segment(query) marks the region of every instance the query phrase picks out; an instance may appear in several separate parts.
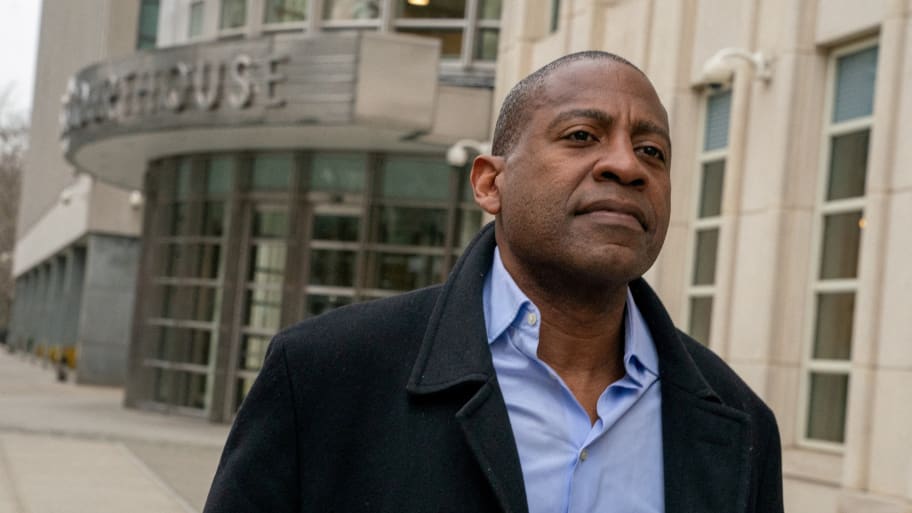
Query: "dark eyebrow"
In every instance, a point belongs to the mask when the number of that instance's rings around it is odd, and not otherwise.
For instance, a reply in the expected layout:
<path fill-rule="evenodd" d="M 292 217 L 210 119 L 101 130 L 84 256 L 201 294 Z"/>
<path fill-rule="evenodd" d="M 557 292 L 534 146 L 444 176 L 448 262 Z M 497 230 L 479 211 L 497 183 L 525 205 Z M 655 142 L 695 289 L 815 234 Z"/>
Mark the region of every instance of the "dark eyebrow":
<path fill-rule="evenodd" d="M 571 109 L 573 110 L 564 111 L 558 114 L 548 125 L 548 130 L 552 130 L 557 125 L 569 119 L 578 118 L 588 118 L 601 124 L 610 125 L 613 121 L 613 117 L 603 111 L 596 109 Z"/>

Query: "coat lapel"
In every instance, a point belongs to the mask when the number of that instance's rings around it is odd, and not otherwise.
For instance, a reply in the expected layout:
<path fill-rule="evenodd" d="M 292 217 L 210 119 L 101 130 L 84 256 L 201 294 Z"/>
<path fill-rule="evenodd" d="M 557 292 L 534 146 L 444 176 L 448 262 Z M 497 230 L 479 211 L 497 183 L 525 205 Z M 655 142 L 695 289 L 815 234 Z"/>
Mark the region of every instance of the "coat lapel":
<path fill-rule="evenodd" d="M 645 282 L 641 279 L 630 284 L 637 305 L 649 327 L 658 352 L 662 393 L 662 420 L 666 513 L 746 513 L 749 488 L 749 468 L 751 419 L 746 413 L 725 404 L 707 382 L 688 352 L 661 303 Z"/>
<path fill-rule="evenodd" d="M 457 412 L 455 417 L 461 428 L 472 453 L 505 513 L 527 513 L 527 505 L 520 463 L 505 404 L 498 385 L 485 330 L 484 315 L 481 302 L 484 279 L 493 259 L 494 241 L 493 225 L 489 225 L 483 229 L 468 247 L 463 257 L 456 264 L 438 299 L 428 325 L 407 389 L 411 394 L 428 395 L 463 387 L 470 391 L 470 397 Z"/>

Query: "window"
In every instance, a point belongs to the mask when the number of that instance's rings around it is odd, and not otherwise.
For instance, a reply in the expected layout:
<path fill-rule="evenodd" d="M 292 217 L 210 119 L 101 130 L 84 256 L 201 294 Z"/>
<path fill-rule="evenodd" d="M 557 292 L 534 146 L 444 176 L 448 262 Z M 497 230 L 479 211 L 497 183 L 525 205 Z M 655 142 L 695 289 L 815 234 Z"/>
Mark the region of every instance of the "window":
<path fill-rule="evenodd" d="M 268 24 L 297 22 L 306 20 L 307 16 L 308 0 L 266 0 L 264 7 L 264 12 L 263 21 Z"/>
<path fill-rule="evenodd" d="M 137 49 L 142 49 L 153 48 L 156 46 L 159 14 L 159 0 L 142 0 L 140 5 L 139 20 L 138 24 Z"/>
<path fill-rule="evenodd" d="M 141 329 L 139 333 L 145 400 L 163 408 L 226 420 L 237 410 L 259 372 L 270 338 L 286 324 L 341 306 L 440 282 L 481 225 L 482 214 L 473 201 L 467 170 L 450 167 L 441 157 L 357 152 L 273 152 L 180 156 L 150 163 L 146 217 L 149 228 L 144 258 L 149 264 L 142 278 Z"/>
<path fill-rule="evenodd" d="M 323 16 L 325 20 L 363 20 L 376 19 L 380 17 L 383 2 L 380 0 L 324 0 L 323 9 Z"/>
<path fill-rule="evenodd" d="M 234 178 L 234 164 L 230 159 L 220 158 L 185 157 L 164 162 L 156 169 L 158 192 L 155 196 L 152 220 L 153 231 L 148 284 L 143 316 L 143 366 L 152 373 L 152 400 L 170 409 L 201 412 L 208 408 L 210 398 L 208 378 L 217 345 L 219 329 L 227 218 L 227 200 Z"/>
<path fill-rule="evenodd" d="M 804 404 L 806 408 L 801 433 L 805 443 L 838 449 L 845 440 L 845 427 L 852 354 L 852 339 L 861 237 L 865 225 L 864 210 L 869 141 L 871 130 L 878 47 L 867 44 L 836 51 L 829 63 L 829 100 L 825 128 L 826 150 L 816 210 L 815 237 L 816 250 L 809 301 L 813 312 L 803 380 Z"/>
<path fill-rule="evenodd" d="M 222 30 L 229 30 L 243 27 L 246 23 L 247 14 L 246 9 L 247 0 L 222 0 L 221 6 L 219 28 Z"/>
<path fill-rule="evenodd" d="M 203 29 L 204 3 L 202 0 L 191 2 L 189 9 L 188 38 L 194 38 L 202 35 Z"/>
<path fill-rule="evenodd" d="M 697 164 L 698 185 L 692 224 L 694 228 L 693 236 L 692 265 L 688 290 L 688 333 L 703 344 L 710 344 L 713 305 L 716 289 L 717 254 L 720 236 L 723 192 L 726 164 L 732 94 L 730 90 L 711 94 L 706 99 L 703 138 Z"/>
<path fill-rule="evenodd" d="M 560 16 L 561 2 L 560 0 L 551 0 L 551 5 L 549 25 L 550 32 L 552 33 L 557 31 L 559 27 Z"/>
<path fill-rule="evenodd" d="M 441 41 L 441 56 L 443 60 L 458 61 L 465 65 L 476 63 L 495 61 L 497 53 L 502 0 L 395 0 L 395 30 L 399 32 L 435 38 Z"/>

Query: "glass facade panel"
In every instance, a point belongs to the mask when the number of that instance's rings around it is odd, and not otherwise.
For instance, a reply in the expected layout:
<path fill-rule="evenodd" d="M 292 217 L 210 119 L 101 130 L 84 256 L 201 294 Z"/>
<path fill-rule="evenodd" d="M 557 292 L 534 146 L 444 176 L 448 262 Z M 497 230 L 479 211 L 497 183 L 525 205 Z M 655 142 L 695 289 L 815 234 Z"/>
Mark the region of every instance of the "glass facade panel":
<path fill-rule="evenodd" d="M 356 251 L 344 250 L 320 250 L 311 250 L 310 265 L 310 277 L 309 284 L 314 285 L 353 287 L 355 284 Z"/>
<path fill-rule="evenodd" d="M 159 0 L 142 0 L 140 6 L 140 10 L 138 26 L 138 32 L 137 49 L 155 48 L 157 41 L 157 31 L 159 15 Z"/>
<path fill-rule="evenodd" d="M 369 19 L 379 18 L 382 5 L 380 0 L 324 0 L 323 15 L 324 19 L 329 20 L 346 20 Z"/>
<path fill-rule="evenodd" d="M 264 7 L 264 23 L 283 23 L 301 21 L 306 20 L 308 4 L 308 0 L 266 0 Z"/>
<path fill-rule="evenodd" d="M 178 406 L 199 409 L 204 409 L 206 406 L 207 377 L 205 373 L 192 372 L 179 370 L 174 370 L 173 372 L 176 383 L 175 391 L 177 392 L 174 404 Z"/>
<path fill-rule="evenodd" d="M 397 32 L 438 39 L 441 43 L 440 55 L 442 59 L 457 59 L 461 57 L 463 40 L 463 29 L 439 28 L 397 28 Z"/>
<path fill-rule="evenodd" d="M 282 239 L 286 237 L 289 228 L 287 212 L 270 209 L 256 208 L 254 214 L 252 236 L 256 238 L 273 238 Z"/>
<path fill-rule="evenodd" d="M 715 217 L 721 215 L 722 197 L 724 181 L 725 159 L 709 162 L 702 164 L 702 183 L 699 206 L 699 218 Z"/>
<path fill-rule="evenodd" d="M 280 284 L 283 282 L 286 260 L 286 248 L 284 243 L 261 243 L 250 246 L 249 258 L 248 281 L 258 284 Z"/>
<path fill-rule="evenodd" d="M 221 201 L 207 201 L 202 204 L 203 209 L 202 216 L 203 229 L 202 230 L 202 235 L 207 236 L 214 236 L 219 237 L 224 234 L 225 214 L 225 203 Z"/>
<path fill-rule="evenodd" d="M 826 198 L 828 201 L 863 196 L 865 192 L 866 174 L 870 131 L 866 129 L 858 132 L 833 137 L 831 141 L 831 149 L 829 163 L 829 172 L 827 194 Z"/>
<path fill-rule="evenodd" d="M 499 20 L 501 16 L 502 6 L 502 0 L 479 0 L 479 19 Z"/>
<path fill-rule="evenodd" d="M 458 241 L 458 249 L 463 250 L 477 234 L 481 225 L 483 213 L 478 209 L 464 209 L 459 212 L 461 217 L 459 226 L 460 226 Z"/>
<path fill-rule="evenodd" d="M 162 327 L 151 327 L 150 335 L 156 342 L 156 348 L 153 354 L 157 359 L 177 363 L 186 363 L 200 365 L 208 365 L 210 359 L 211 333 L 207 330 L 160 326 Z"/>
<path fill-rule="evenodd" d="M 377 229 L 372 240 L 379 243 L 413 246 L 441 246 L 445 245 L 447 226 L 447 211 L 442 209 L 415 208 L 383 206 L 374 208 L 374 217 L 377 223 Z"/>
<path fill-rule="evenodd" d="M 876 46 L 845 55 L 837 59 L 834 107 L 832 121 L 839 122 L 861 117 L 870 116 L 873 112 L 873 107 L 878 51 Z"/>
<path fill-rule="evenodd" d="M 182 245 L 178 244 L 166 243 L 159 244 L 160 257 L 155 263 L 157 264 L 156 275 L 164 277 L 175 277 L 179 275 L 179 271 L 183 257 Z"/>
<path fill-rule="evenodd" d="M 243 370 L 258 370 L 261 368 L 271 339 L 268 337 L 249 335 L 243 335 L 242 338 L 239 359 L 239 368 Z"/>
<path fill-rule="evenodd" d="M 718 227 L 713 229 L 697 230 L 695 258 L 693 272 L 693 285 L 710 285 L 714 284 L 719 231 Z"/>
<path fill-rule="evenodd" d="M 399 16 L 403 18 L 464 18 L 465 14 L 466 0 L 447 0 L 417 1 L 411 2 L 407 0 L 397 0 L 399 8 Z"/>
<path fill-rule="evenodd" d="M 363 155 L 325 154 L 315 154 L 313 157 L 310 178 L 310 189 L 318 191 L 361 193 L 364 189 L 367 164 L 367 158 Z"/>
<path fill-rule="evenodd" d="M 360 224 L 360 218 L 348 215 L 315 214 L 313 222 L 313 239 L 353 242 L 358 241 Z"/>
<path fill-rule="evenodd" d="M 368 277 L 368 288 L 372 288 L 403 291 L 425 287 L 441 281 L 443 269 L 443 260 L 442 256 L 402 254 L 372 252 L 368 254 L 369 268 L 373 271 Z"/>
<path fill-rule="evenodd" d="M 857 272 L 862 214 L 861 212 L 847 212 L 849 213 L 832 214 L 824 216 L 824 228 L 821 255 L 821 262 L 819 279 L 849 279 L 857 277 Z"/>
<path fill-rule="evenodd" d="M 474 57 L 479 60 L 488 61 L 495 61 L 498 53 L 499 33 L 499 29 L 479 29 L 477 33 L 477 40 L 475 46 L 475 52 Z"/>
<path fill-rule="evenodd" d="M 204 409 L 206 405 L 206 375 L 202 373 L 156 368 L 154 380 L 154 399 L 160 402 L 167 403 L 177 406 L 189 408 Z"/>
<path fill-rule="evenodd" d="M 247 395 L 252 387 L 255 380 L 255 376 L 242 376 L 236 380 L 235 397 L 235 409 L 240 408 L 244 399 Z"/>
<path fill-rule="evenodd" d="M 190 260 L 194 264 L 188 275 L 197 278 L 211 279 L 213 280 L 219 278 L 221 272 L 222 260 L 222 248 L 220 244 L 202 244 L 186 244 L 184 251 Z"/>
<path fill-rule="evenodd" d="M 690 314 L 688 334 L 695 339 L 705 345 L 709 343 L 712 318 L 713 304 L 713 297 L 690 297 Z"/>
<path fill-rule="evenodd" d="M 184 200 L 188 199 L 192 192 L 192 163 L 189 158 L 179 159 L 176 171 L 176 180 L 175 199 L 180 200 Z"/>
<path fill-rule="evenodd" d="M 246 6 L 247 0 L 221 0 L 220 20 L 219 27 L 222 29 L 229 29 L 243 27 L 246 23 Z"/>
<path fill-rule="evenodd" d="M 257 155 L 253 163 L 253 169 L 251 183 L 252 189 L 256 191 L 267 191 L 271 190 L 280 191 L 287 191 L 290 186 L 292 174 L 294 167 L 294 160 L 292 154 L 277 154 L 272 153 Z"/>
<path fill-rule="evenodd" d="M 383 167 L 383 179 L 381 187 L 381 194 L 382 198 L 399 199 L 415 199 L 446 200 L 450 195 L 450 166 L 445 162 L 438 160 L 414 158 L 400 158 L 390 157 L 385 160 Z"/>
<path fill-rule="evenodd" d="M 208 160 L 206 175 L 206 190 L 208 195 L 223 195 L 227 194 L 232 190 L 235 161 L 228 157 L 215 157 Z"/>
<path fill-rule="evenodd" d="M 809 395 L 809 415 L 806 435 L 808 439 L 839 443 L 844 442 L 847 397 L 849 377 L 844 374 L 836 374 L 811 372 L 811 377 Z"/>
<path fill-rule="evenodd" d="M 191 2 L 189 9 L 190 9 L 188 27 L 188 38 L 193 38 L 202 35 L 203 30 L 204 2 L 201 0 Z"/>
<path fill-rule="evenodd" d="M 255 288 L 247 291 L 245 301 L 246 309 L 244 315 L 244 324 L 248 327 L 274 331 L 281 327 L 281 317 L 282 293 L 280 289 Z"/>
<path fill-rule="evenodd" d="M 818 293 L 817 298 L 817 311 L 815 327 L 813 358 L 831 360 L 849 360 L 851 356 L 852 336 L 855 296 L 855 292 L 843 292 L 839 293 Z"/>
<path fill-rule="evenodd" d="M 705 132 L 704 135 L 704 150 L 707 151 L 715 150 L 724 148 L 728 146 L 729 129 L 731 105 L 731 91 L 726 91 L 708 96 L 707 103 Z"/>

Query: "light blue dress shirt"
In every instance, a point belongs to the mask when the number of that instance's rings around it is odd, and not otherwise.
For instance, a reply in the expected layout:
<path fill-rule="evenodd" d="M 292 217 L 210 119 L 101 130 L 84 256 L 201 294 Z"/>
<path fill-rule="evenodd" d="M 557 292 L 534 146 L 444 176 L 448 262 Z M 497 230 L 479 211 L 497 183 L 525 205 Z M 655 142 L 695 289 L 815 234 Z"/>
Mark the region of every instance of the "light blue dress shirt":
<path fill-rule="evenodd" d="M 624 366 L 627 374 L 609 386 L 599 397 L 597 405 L 598 420 L 592 424 L 588 415 L 559 376 L 537 356 L 540 320 L 539 310 L 518 287 L 503 265 L 499 252 L 495 249 L 494 262 L 484 284 L 483 302 L 487 333 L 496 373 L 505 401 L 518 450 L 530 513 L 641 513 L 664 512 L 664 488 L 658 360 L 652 337 L 628 289 L 625 319 Z"/>

